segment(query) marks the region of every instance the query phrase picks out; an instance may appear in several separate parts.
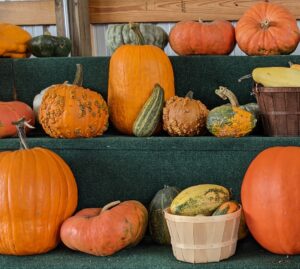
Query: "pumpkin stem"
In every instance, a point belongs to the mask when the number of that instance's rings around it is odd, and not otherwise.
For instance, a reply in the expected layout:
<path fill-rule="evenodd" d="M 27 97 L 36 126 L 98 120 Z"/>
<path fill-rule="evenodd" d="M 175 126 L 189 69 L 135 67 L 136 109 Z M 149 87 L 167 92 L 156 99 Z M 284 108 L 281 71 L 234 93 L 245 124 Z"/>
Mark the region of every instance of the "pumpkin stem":
<path fill-rule="evenodd" d="M 188 91 L 188 92 L 185 97 L 192 99 L 193 99 L 193 91 Z"/>
<path fill-rule="evenodd" d="M 74 85 L 81 86 L 82 86 L 83 82 L 83 68 L 82 64 L 76 64 L 76 71 L 75 78 L 72 84 Z"/>
<path fill-rule="evenodd" d="M 238 81 L 239 82 L 243 81 L 241 80 L 252 78 L 252 74 L 248 74 L 246 75 L 245 75 L 239 78 Z"/>
<path fill-rule="evenodd" d="M 26 121 L 24 117 L 16 121 L 12 122 L 13 125 L 15 125 L 17 130 L 18 136 L 20 140 L 20 149 L 28 149 L 28 146 L 25 140 L 26 138 L 25 126 L 26 127 L 31 128 L 35 128 L 32 126 L 27 122 Z"/>
<path fill-rule="evenodd" d="M 121 204 L 120 203 L 119 199 L 118 201 L 114 201 L 107 204 L 102 208 L 101 213 L 102 213 L 107 210 L 113 207 L 114 206 L 119 205 L 117 204 Z"/>
<path fill-rule="evenodd" d="M 270 21 L 267 19 L 263 20 L 260 24 L 260 27 L 265 30 L 267 30 L 270 26 Z"/>
<path fill-rule="evenodd" d="M 215 90 L 215 93 L 224 100 L 228 100 L 227 99 L 230 101 L 231 105 L 236 107 L 239 106 L 239 102 L 238 102 L 237 98 L 233 92 L 227 88 L 222 86 L 219 87 L 219 88 Z"/>
<path fill-rule="evenodd" d="M 143 35 L 140 30 L 139 24 L 137 23 L 131 23 L 133 22 L 129 23 L 129 27 L 135 34 L 138 46 L 139 45 L 144 45 L 145 43 L 145 41 Z"/>

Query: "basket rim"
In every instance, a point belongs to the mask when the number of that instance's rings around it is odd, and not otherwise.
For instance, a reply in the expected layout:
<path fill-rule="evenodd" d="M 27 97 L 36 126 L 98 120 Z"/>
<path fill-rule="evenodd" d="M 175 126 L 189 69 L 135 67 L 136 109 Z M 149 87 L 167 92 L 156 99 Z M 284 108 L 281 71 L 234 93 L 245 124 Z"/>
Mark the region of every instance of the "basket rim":
<path fill-rule="evenodd" d="M 239 209 L 236 211 L 228 214 L 213 216 L 205 216 L 201 215 L 193 216 L 189 216 L 175 215 L 170 213 L 169 211 L 169 207 L 165 209 L 164 210 L 164 215 L 167 220 L 178 222 L 188 222 L 192 223 L 211 222 L 222 222 L 226 220 L 230 220 L 236 218 L 240 216 L 242 210 L 242 206 L 243 205 L 239 204 Z"/>

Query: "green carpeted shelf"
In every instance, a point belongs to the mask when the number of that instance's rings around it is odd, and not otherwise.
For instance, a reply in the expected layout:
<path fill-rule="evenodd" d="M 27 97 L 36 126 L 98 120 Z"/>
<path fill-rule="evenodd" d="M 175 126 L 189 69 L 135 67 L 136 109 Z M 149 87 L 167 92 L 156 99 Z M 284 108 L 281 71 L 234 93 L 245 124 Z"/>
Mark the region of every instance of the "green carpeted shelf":
<path fill-rule="evenodd" d="M 152 244 L 148 239 L 136 247 L 125 249 L 109 257 L 98 257 L 73 251 L 61 246 L 54 250 L 46 254 L 30 256 L 12 256 L 0 255 L 0 268 L 7 269 L 100 269 L 185 269 L 196 268 L 219 269 L 285 269 L 290 268 L 295 269 L 300 268 L 300 256 L 294 256 L 278 255 L 272 254 L 263 249 L 250 237 L 238 242 L 236 254 L 228 259 L 218 262 L 202 264 L 192 264 L 179 261 L 173 256 L 171 246 L 161 246 Z"/>

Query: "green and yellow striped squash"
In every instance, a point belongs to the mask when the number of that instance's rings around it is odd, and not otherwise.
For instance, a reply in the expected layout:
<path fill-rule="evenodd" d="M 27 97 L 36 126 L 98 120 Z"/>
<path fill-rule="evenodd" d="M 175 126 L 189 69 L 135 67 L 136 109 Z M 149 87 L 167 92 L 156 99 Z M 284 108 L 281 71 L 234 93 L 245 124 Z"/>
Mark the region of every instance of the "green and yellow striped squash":
<path fill-rule="evenodd" d="M 162 112 L 164 104 L 164 90 L 159 84 L 155 84 L 152 93 L 142 108 L 137 117 L 133 125 L 133 133 L 135 136 L 142 137 L 151 136 L 154 132 L 158 126 L 162 116 Z"/>
<path fill-rule="evenodd" d="M 219 206 L 225 202 L 230 200 L 230 191 L 226 188 L 222 186 L 213 184 L 199 184 L 201 185 L 192 186 L 185 189 L 178 194 L 175 198 L 171 204 L 170 208 L 170 212 L 173 214 L 187 216 L 203 215 L 208 216 L 212 214 Z"/>

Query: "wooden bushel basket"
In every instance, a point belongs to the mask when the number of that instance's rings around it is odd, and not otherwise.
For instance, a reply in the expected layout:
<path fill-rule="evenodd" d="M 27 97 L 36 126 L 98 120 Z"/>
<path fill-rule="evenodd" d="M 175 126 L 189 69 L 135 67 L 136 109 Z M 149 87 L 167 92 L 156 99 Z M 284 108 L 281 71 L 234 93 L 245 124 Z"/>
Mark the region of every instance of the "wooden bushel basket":
<path fill-rule="evenodd" d="M 258 105 L 260 110 L 260 114 L 265 135 L 270 136 L 300 136 L 300 87 L 264 87 L 260 85 L 256 85 L 253 89 L 253 93 L 255 94 Z"/>
<path fill-rule="evenodd" d="M 173 253 L 177 260 L 192 263 L 200 263 L 217 262 L 226 259 L 235 254 L 238 237 L 238 232 L 241 213 L 241 205 L 239 210 L 230 214 L 215 216 L 184 216 L 172 215 L 167 208 L 164 212 L 170 234 Z"/>

